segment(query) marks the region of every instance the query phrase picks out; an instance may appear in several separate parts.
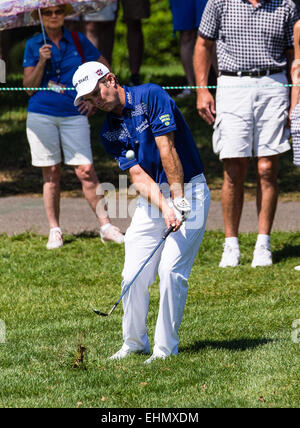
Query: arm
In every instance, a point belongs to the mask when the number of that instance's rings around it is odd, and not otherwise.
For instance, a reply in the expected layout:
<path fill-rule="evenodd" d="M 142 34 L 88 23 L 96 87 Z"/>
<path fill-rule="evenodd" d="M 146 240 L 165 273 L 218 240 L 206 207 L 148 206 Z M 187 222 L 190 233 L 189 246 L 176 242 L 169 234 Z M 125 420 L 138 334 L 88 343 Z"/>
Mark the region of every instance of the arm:
<path fill-rule="evenodd" d="M 36 66 L 32 67 L 25 67 L 24 70 L 23 86 L 26 87 L 39 87 L 42 81 L 43 76 L 45 69 L 46 61 L 51 58 L 51 50 L 52 46 L 47 44 L 43 46 L 42 46 L 39 51 L 40 57 L 39 61 Z"/>
<path fill-rule="evenodd" d="M 286 54 L 287 62 L 287 75 L 288 83 L 290 84 L 292 83 L 291 76 L 291 69 L 294 57 L 294 49 L 289 49 L 284 53 Z M 289 118 L 294 107 L 296 106 L 297 102 L 295 104 L 295 100 L 297 95 L 293 89 L 295 87 L 292 87 L 290 91 L 290 101 Z"/>
<path fill-rule="evenodd" d="M 173 209 L 169 207 L 168 203 L 160 191 L 158 184 L 154 182 L 154 181 L 139 165 L 135 165 L 129 169 L 130 176 L 133 184 L 135 188 L 139 193 L 143 197 L 149 201 L 153 205 L 157 206 L 162 213 L 167 227 L 169 228 L 171 225 L 175 225 L 174 232 L 178 230 L 180 226 L 179 220 L 177 220 Z"/>
<path fill-rule="evenodd" d="M 207 86 L 209 73 L 211 67 L 212 61 L 212 56 L 214 44 L 215 42 L 211 40 L 205 39 L 200 36 L 198 36 L 194 52 L 194 69 L 196 84 L 198 86 Z M 197 109 L 200 116 L 208 123 L 212 125 L 215 119 L 214 116 L 216 112 L 214 99 L 212 95 L 208 89 L 197 89 Z"/>
<path fill-rule="evenodd" d="M 167 176 L 168 182 L 170 186 L 171 194 L 173 200 L 178 197 L 180 198 L 184 197 L 184 176 L 181 162 L 175 148 L 174 141 L 174 133 L 173 132 L 157 137 L 156 136 L 155 140 L 160 153 L 162 164 Z"/>
<path fill-rule="evenodd" d="M 292 83 L 297 85 L 300 84 L 299 71 L 300 73 L 300 20 L 295 24 L 294 29 L 294 60 L 292 64 L 291 71 L 291 75 Z M 293 86 L 292 88 L 291 97 L 291 101 L 290 114 L 292 111 L 298 103 L 299 99 L 300 87 L 298 86 Z"/>

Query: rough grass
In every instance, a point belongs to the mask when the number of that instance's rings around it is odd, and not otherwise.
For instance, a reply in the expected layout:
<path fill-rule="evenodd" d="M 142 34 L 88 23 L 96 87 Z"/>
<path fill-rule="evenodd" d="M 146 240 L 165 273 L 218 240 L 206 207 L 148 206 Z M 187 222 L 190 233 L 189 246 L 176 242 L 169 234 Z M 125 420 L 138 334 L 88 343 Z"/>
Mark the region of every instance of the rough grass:
<path fill-rule="evenodd" d="M 300 262 L 300 234 L 274 233 L 272 239 L 275 263 L 272 268 L 251 269 L 250 264 L 256 235 L 241 235 L 242 264 L 239 268 L 222 270 L 217 267 L 222 249 L 223 233 L 211 232 L 206 234 L 191 274 L 189 294 L 180 333 L 181 341 L 178 356 L 156 362 L 150 367 L 144 365 L 145 356 L 134 356 L 119 362 L 108 361 L 108 357 L 120 347 L 122 342 L 121 324 L 122 312 L 121 304 L 111 317 L 107 319 L 95 317 L 90 308 L 95 306 L 107 312 L 119 296 L 124 249 L 114 244 L 102 246 L 97 237 L 83 235 L 67 237 L 65 246 L 57 251 L 50 252 L 45 249 L 46 238 L 29 234 L 12 237 L 0 236 L 0 318 L 6 322 L 6 344 L 0 344 L 0 407 L 67 407 L 132 408 L 181 407 L 188 408 L 213 407 L 299 407 L 300 401 L 299 375 L 300 345 L 292 341 L 292 322 L 299 318 L 300 277 L 293 267 Z M 151 301 L 148 320 L 149 336 L 152 344 L 159 299 L 158 280 L 151 288 Z"/>

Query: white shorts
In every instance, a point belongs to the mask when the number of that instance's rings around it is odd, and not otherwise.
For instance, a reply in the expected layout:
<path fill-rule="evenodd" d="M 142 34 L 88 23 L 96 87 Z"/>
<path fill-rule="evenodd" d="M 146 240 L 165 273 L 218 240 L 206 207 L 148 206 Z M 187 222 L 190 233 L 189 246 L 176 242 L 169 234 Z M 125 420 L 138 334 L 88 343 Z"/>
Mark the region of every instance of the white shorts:
<path fill-rule="evenodd" d="M 114 21 L 116 18 L 116 14 L 118 7 L 118 3 L 119 2 L 115 1 L 112 3 L 107 5 L 102 9 L 98 12 L 94 12 L 83 15 L 82 14 L 83 21 L 89 21 L 93 22 Z M 66 18 L 67 21 L 78 21 L 78 23 L 80 19 L 77 15 L 76 17 Z"/>
<path fill-rule="evenodd" d="M 52 166 L 61 163 L 62 159 L 62 152 L 63 152 L 65 164 L 72 165 L 81 165 L 92 164 L 93 160 L 90 141 L 90 126 L 86 116 L 81 116 L 59 117 L 28 112 L 26 128 L 28 141 L 30 146 L 33 166 L 41 167 Z"/>
<path fill-rule="evenodd" d="M 219 154 L 220 159 L 230 158 L 259 157 L 271 156 L 285 152 L 289 150 L 289 131 L 287 127 L 289 103 L 289 88 L 283 86 L 274 88 L 269 86 L 277 83 L 284 84 L 288 83 L 285 73 L 279 73 L 273 75 L 256 78 L 248 77 L 222 76 L 218 78 L 218 87 L 216 98 L 217 115 L 214 127 L 213 142 L 214 153 Z M 231 88 L 222 88 L 223 85 Z"/>

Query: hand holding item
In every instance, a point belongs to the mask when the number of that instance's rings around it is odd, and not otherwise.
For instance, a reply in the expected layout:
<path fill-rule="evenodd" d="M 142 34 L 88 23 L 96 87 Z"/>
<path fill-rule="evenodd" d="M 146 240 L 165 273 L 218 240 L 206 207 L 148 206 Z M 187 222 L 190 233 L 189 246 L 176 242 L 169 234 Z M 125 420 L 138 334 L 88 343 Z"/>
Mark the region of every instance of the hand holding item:
<path fill-rule="evenodd" d="M 176 210 L 180 212 L 180 213 L 183 217 L 183 220 L 186 220 L 188 217 L 191 211 L 191 207 L 189 202 L 188 202 L 186 198 L 182 197 L 178 197 L 174 199 L 173 204 Z"/>
<path fill-rule="evenodd" d="M 40 61 L 44 63 L 51 59 L 51 52 L 52 46 L 49 44 L 45 44 L 39 49 Z"/>

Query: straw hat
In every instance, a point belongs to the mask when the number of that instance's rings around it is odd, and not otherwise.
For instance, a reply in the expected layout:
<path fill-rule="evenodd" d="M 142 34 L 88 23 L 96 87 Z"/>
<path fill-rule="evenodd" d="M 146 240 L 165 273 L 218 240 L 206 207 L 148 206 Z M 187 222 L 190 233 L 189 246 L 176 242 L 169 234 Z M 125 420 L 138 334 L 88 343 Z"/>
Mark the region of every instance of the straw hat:
<path fill-rule="evenodd" d="M 70 4 L 63 4 L 61 5 L 57 5 L 58 7 L 63 8 L 64 8 L 64 16 L 70 15 L 74 14 L 74 9 L 72 5 Z M 38 10 L 33 10 L 35 11 L 31 12 L 31 17 L 36 21 L 40 20 L 39 19 Z M 41 11 L 44 9 L 46 9 L 47 8 L 42 8 Z M 54 5 L 52 6 L 48 6 L 51 7 L 56 6 Z"/>

